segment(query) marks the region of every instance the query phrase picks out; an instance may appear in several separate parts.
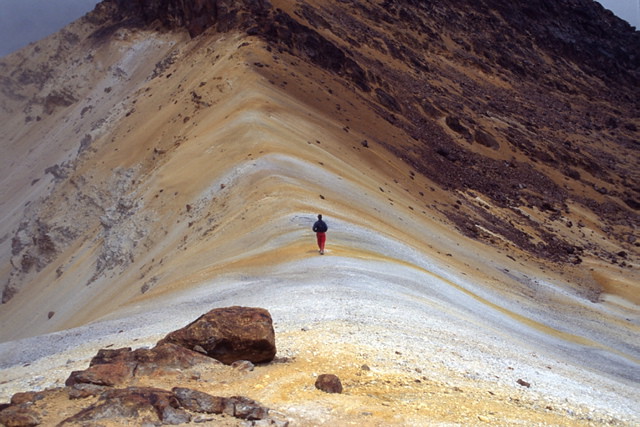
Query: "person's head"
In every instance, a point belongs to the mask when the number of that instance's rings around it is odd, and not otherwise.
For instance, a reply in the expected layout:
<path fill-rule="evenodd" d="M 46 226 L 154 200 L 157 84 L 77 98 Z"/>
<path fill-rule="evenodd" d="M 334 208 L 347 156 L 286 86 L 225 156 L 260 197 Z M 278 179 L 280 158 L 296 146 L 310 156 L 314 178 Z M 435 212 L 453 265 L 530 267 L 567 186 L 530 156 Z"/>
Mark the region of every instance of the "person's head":
<path fill-rule="evenodd" d="M 318 214 L 318 219 L 321 220 L 322 220 L 322 215 L 320 214 Z"/>

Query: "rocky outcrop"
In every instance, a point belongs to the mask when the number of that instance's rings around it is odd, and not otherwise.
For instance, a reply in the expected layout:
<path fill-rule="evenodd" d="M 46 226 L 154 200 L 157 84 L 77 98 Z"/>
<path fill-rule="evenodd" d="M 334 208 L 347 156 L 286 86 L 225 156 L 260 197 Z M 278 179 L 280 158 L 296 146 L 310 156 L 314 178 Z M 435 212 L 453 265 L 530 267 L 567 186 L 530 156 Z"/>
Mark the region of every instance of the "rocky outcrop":
<path fill-rule="evenodd" d="M 105 391 L 101 394 L 97 402 L 63 421 L 61 425 L 109 420 L 127 419 L 127 422 L 134 422 L 169 425 L 189 423 L 193 417 L 192 412 L 209 414 L 224 415 L 250 421 L 269 419 L 269 410 L 254 400 L 242 396 L 224 397 L 215 396 L 199 391 L 187 388 L 177 387 L 171 391 L 149 387 L 128 387 L 123 389 L 113 389 Z M 287 423 L 278 423 L 274 421 L 271 425 L 286 425 Z"/>
<path fill-rule="evenodd" d="M 158 346 L 169 344 L 175 344 L 189 349 L 202 351 L 208 356 L 227 364 L 240 360 L 247 360 L 254 363 L 262 363 L 272 361 L 276 354 L 275 337 L 271 316 L 268 311 L 261 308 L 229 307 L 212 310 L 198 319 L 185 327 L 169 334 L 159 342 Z"/>
<path fill-rule="evenodd" d="M 115 386 L 123 384 L 135 376 L 148 375 L 161 371 L 184 369 L 190 368 L 200 364 L 218 363 L 209 357 L 174 344 L 167 343 L 157 346 L 152 349 L 139 349 L 132 351 L 130 347 L 112 350 L 106 349 L 100 350 L 96 356 L 91 360 L 89 368 L 82 371 L 74 371 L 66 381 L 66 386 L 73 386 L 77 384 L 92 384 L 102 386 Z"/>
<path fill-rule="evenodd" d="M 117 386 L 126 383 L 135 377 L 152 375 L 164 372 L 191 368 L 198 365 L 221 363 L 229 364 L 241 360 L 256 363 L 270 362 L 276 355 L 275 336 L 270 313 L 266 309 L 242 307 L 229 307 L 212 310 L 185 327 L 169 334 L 150 349 L 135 349 L 127 348 L 99 350 L 86 370 L 72 372 L 66 382 L 67 387 L 82 384 L 89 384 L 97 386 Z"/>
<path fill-rule="evenodd" d="M 209 395 L 209 394 L 187 388 L 175 387 L 173 392 L 182 407 L 194 412 L 212 414 L 224 414 L 238 418 L 249 420 L 258 420 L 268 418 L 268 409 L 263 407 L 257 402 L 251 399 L 240 396 L 235 396 L 227 398 Z"/>
<path fill-rule="evenodd" d="M 113 389 L 103 392 L 96 403 L 89 406 L 61 423 L 61 425 L 109 419 L 121 419 L 138 420 L 148 423 L 177 424 L 186 423 L 191 420 L 191 415 L 181 408 L 177 398 L 169 391 L 152 388 L 129 387 L 124 389 Z"/>
<path fill-rule="evenodd" d="M 175 387 L 170 391 L 157 388 L 132 385 L 141 380 L 151 378 L 173 378 L 193 368 L 216 365 L 224 366 L 212 357 L 236 361 L 243 356 L 259 362 L 271 361 L 275 355 L 274 333 L 269 312 L 263 309 L 239 307 L 214 309 L 186 327 L 170 334 L 151 349 L 100 349 L 86 370 L 72 372 L 67 380 L 64 391 L 69 399 L 92 399 L 92 403 L 74 415 L 62 421 L 59 425 L 77 425 L 108 420 L 114 423 L 126 418 L 126 423 L 170 425 L 188 423 L 194 418 L 197 422 L 213 421 L 199 418 L 195 414 L 225 415 L 248 421 L 265 420 L 266 425 L 286 426 L 288 422 L 280 417 L 272 418 L 269 410 L 256 401 L 244 396 L 220 397 L 187 387 Z M 16 393 L 12 398 L 10 404 L 0 407 L 0 424 L 8 426 L 34 426 L 46 424 L 47 416 L 46 411 L 40 412 L 32 405 L 62 391 L 56 388 L 48 391 Z M 189 349 L 172 341 L 203 349 L 208 349 L 209 356 Z M 227 367 L 239 376 L 243 370 L 236 367 Z"/>
<path fill-rule="evenodd" d="M 103 7 L 110 7 L 114 18 L 130 25 L 149 25 L 153 23 L 159 23 L 166 28 L 171 29 L 183 28 L 187 29 L 192 37 L 199 35 L 209 28 L 214 26 L 220 31 L 226 31 L 248 20 L 252 20 L 264 14 L 272 7 L 268 0 L 246 0 L 242 1 L 222 0 L 195 0 L 191 1 L 167 0 L 140 0 L 136 1 L 118 0 L 105 0 Z"/>
<path fill-rule="evenodd" d="M 279 9 L 275 9 L 268 0 L 245 0 L 241 1 L 223 0 L 196 0 L 187 2 L 174 0 L 141 0 L 134 2 L 122 0 L 106 0 L 100 7 L 103 15 L 110 15 L 112 21 L 116 23 L 111 30 L 123 25 L 146 27 L 159 24 L 165 29 L 186 29 L 193 38 L 212 28 L 219 32 L 227 32 L 233 30 L 243 31 L 250 35 L 262 37 L 274 46 L 291 51 L 295 55 L 305 57 L 318 66 L 345 77 L 353 82 L 364 91 L 370 90 L 365 70 L 358 64 L 342 49 L 315 30 Z M 111 31 L 107 31 L 99 34 L 103 36 Z"/>

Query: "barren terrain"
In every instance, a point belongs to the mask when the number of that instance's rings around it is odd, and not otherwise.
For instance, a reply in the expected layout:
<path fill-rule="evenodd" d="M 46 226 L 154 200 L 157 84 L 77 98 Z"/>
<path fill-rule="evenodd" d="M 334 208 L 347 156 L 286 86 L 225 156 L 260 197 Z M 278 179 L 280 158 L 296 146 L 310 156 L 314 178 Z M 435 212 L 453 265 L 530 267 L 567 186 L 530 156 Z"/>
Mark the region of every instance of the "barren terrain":
<path fill-rule="evenodd" d="M 181 385 L 218 394 L 247 396 L 282 414 L 293 425 L 631 425 L 640 424 L 640 284 L 638 240 L 638 125 L 637 88 L 621 70 L 616 87 L 568 62 L 552 59 L 540 40 L 532 45 L 540 62 L 556 68 L 543 84 L 529 69 L 522 73 L 480 54 L 481 41 L 456 39 L 454 26 L 436 36 L 413 29 L 396 35 L 375 1 L 341 14 L 335 1 L 275 2 L 267 27 L 259 13 L 238 13 L 236 21 L 252 16 L 250 31 L 221 21 L 209 28 L 166 29 L 160 25 L 116 25 L 106 1 L 92 13 L 55 35 L 0 60 L 0 144 L 0 285 L 4 286 L 0 318 L 0 403 L 20 391 L 61 387 L 72 370 L 83 369 L 99 348 L 145 347 L 214 307 L 238 305 L 268 308 L 276 324 L 277 361 L 243 373 L 224 366 L 145 380 L 164 389 Z M 40 402 L 56 425 L 87 402 L 69 401 L 63 391 Z M 331 396 L 313 388 L 316 375 L 335 372 L 343 381 L 344 393 Z M 321 212 L 329 225 L 326 255 L 318 255 L 310 225 Z M 434 38 L 419 59 L 400 46 L 418 48 L 407 40 L 418 34 Z"/>

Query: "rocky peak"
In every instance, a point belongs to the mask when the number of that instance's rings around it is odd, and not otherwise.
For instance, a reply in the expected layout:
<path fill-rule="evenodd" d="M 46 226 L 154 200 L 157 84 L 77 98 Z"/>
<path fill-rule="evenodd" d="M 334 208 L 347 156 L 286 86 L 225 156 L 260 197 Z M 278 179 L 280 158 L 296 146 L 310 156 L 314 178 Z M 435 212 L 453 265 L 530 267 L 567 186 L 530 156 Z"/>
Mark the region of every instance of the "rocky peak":
<path fill-rule="evenodd" d="M 251 17 L 259 17 L 272 7 L 268 0 L 245 0 L 241 1 L 223 0 L 193 0 L 189 1 L 171 0 L 105 0 L 103 4 L 112 9 L 115 17 L 129 23 L 147 25 L 158 22 L 168 29 L 186 28 L 192 37 L 199 35 L 209 28 L 215 26 L 221 31 L 225 31 L 238 25 L 238 23 L 247 21 Z"/>
<path fill-rule="evenodd" d="M 552 59 L 573 61 L 589 72 L 614 81 L 637 84 L 640 80 L 640 34 L 627 23 L 608 12 L 599 4 L 590 0 L 536 0 L 523 2 L 458 0 L 444 3 L 409 0 L 387 1 L 378 6 L 344 2 L 328 7 L 353 8 L 358 14 L 368 14 L 376 21 L 424 26 L 420 16 L 427 13 L 436 33 L 467 33 L 471 42 L 467 48 L 485 56 L 509 58 L 508 62 L 522 74 L 539 67 L 535 57 L 531 58 L 527 45 L 533 43 L 547 52 Z M 143 25 L 158 24 L 167 29 L 186 28 L 192 38 L 215 26 L 218 31 L 227 31 L 233 28 L 241 28 L 251 33 L 274 34 L 273 21 L 283 24 L 283 13 L 267 0 L 185 0 L 104 0 L 100 6 L 110 10 L 114 19 L 130 25 Z M 309 22 L 314 26 L 324 26 L 327 21 Z M 300 10 L 310 10 L 312 6 L 303 4 Z M 293 29 L 288 21 L 288 35 Z"/>

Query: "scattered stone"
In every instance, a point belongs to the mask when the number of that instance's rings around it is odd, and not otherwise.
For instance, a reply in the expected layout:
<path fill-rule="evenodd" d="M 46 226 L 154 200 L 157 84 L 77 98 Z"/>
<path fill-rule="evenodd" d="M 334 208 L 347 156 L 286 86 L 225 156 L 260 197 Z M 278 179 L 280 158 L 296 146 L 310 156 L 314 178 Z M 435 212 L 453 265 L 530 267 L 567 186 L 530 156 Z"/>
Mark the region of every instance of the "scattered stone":
<path fill-rule="evenodd" d="M 260 308 L 234 307 L 215 309 L 204 315 L 185 327 L 169 334 L 157 344 L 173 343 L 189 349 L 193 349 L 198 346 L 205 350 L 207 355 L 229 365 L 238 360 L 247 360 L 253 363 L 260 363 L 272 361 L 276 354 L 275 337 L 271 315 L 267 310 Z"/>
<path fill-rule="evenodd" d="M 469 132 L 467 128 L 463 125 L 461 123 L 459 117 L 447 116 L 445 120 L 446 123 L 449 128 L 458 133 L 463 134 L 468 134 Z"/>
<path fill-rule="evenodd" d="M 162 412 L 161 417 L 163 424 L 176 425 L 184 424 L 190 422 L 192 418 L 190 413 L 178 408 L 174 408 L 170 406 L 166 406 Z"/>
<path fill-rule="evenodd" d="M 241 360 L 231 363 L 231 367 L 239 371 L 253 371 L 255 367 L 255 365 L 249 361 L 244 360 Z"/>
<path fill-rule="evenodd" d="M 200 415 L 196 415 L 198 416 L 192 417 L 192 422 L 199 424 L 204 423 L 213 423 L 215 419 L 216 418 Z"/>
<path fill-rule="evenodd" d="M 195 345 L 193 349 L 195 351 L 206 355 L 206 350 L 199 345 Z"/>
<path fill-rule="evenodd" d="M 224 398 L 220 397 L 212 396 L 206 393 L 186 388 L 177 387 L 172 389 L 181 406 L 188 410 L 195 412 L 213 414 L 222 414 L 225 407 Z"/>
<path fill-rule="evenodd" d="M 250 420 L 257 420 L 266 419 L 268 416 L 269 410 L 263 407 L 257 402 L 248 398 L 240 396 L 234 396 L 225 400 L 225 406 L 224 413 L 241 419 Z"/>
<path fill-rule="evenodd" d="M 342 393 L 343 389 L 340 379 L 336 375 L 332 374 L 323 374 L 319 375 L 315 383 L 315 387 L 320 390 L 329 393 Z"/>
<path fill-rule="evenodd" d="M 68 393 L 69 399 L 79 399 L 98 396 L 107 389 L 105 388 L 107 387 L 94 384 L 84 383 L 77 383 L 68 388 Z"/>
<path fill-rule="evenodd" d="M 530 388 L 531 384 L 530 383 L 525 381 L 521 379 L 518 379 L 517 382 L 520 385 L 527 388 Z"/>
<path fill-rule="evenodd" d="M 474 141 L 484 146 L 494 149 L 499 149 L 500 146 L 496 139 L 491 135 L 481 130 L 477 130 L 474 135 Z"/>

